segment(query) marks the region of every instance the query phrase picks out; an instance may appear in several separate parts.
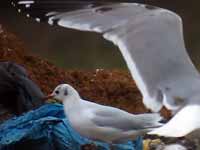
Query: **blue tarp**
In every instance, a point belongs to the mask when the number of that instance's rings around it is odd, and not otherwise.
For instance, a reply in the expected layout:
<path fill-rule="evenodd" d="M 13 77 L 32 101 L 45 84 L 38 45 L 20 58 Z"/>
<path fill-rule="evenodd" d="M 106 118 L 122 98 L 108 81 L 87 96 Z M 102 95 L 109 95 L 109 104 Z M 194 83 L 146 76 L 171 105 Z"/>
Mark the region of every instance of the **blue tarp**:
<path fill-rule="evenodd" d="M 0 150 L 41 150 L 80 150 L 80 145 L 90 143 L 94 143 L 99 146 L 99 150 L 108 150 L 108 144 L 99 142 L 90 141 L 89 139 L 82 137 L 75 131 L 71 127 L 67 119 L 64 114 L 63 106 L 59 104 L 47 104 L 42 106 L 38 109 L 29 112 L 19 117 L 11 119 L 0 125 Z M 142 138 L 138 138 L 133 142 L 129 142 L 125 144 L 117 145 L 116 144 L 117 150 L 142 150 Z"/>

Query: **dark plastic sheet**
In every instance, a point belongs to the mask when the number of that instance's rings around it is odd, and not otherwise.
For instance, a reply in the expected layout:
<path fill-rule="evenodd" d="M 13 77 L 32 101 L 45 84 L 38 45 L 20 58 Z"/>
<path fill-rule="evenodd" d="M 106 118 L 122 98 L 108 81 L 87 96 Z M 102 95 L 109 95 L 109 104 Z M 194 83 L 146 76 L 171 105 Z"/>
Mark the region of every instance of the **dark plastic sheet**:
<path fill-rule="evenodd" d="M 32 109 L 37 108 L 43 104 L 44 104 L 43 100 L 41 99 L 45 96 L 44 95 L 40 89 L 29 77 L 24 67 L 21 66 L 13 62 L 0 62 L 0 103 L 2 107 L 8 110 L 17 115 L 19 115 Z M 2 110 L 0 110 L 0 114 L 3 114 Z"/>

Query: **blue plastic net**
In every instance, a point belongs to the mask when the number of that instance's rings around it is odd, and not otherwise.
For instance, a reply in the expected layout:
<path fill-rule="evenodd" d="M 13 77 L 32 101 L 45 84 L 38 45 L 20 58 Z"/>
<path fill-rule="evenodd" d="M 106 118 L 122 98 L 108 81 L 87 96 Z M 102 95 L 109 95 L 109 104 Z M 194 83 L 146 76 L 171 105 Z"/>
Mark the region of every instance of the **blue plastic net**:
<path fill-rule="evenodd" d="M 84 137 L 80 136 L 77 132 L 73 130 L 64 114 L 63 106 L 59 104 L 47 104 L 42 106 L 38 109 L 29 112 L 19 117 L 11 119 L 0 125 L 0 150 L 41 150 L 79 150 L 81 145 L 85 144 L 94 143 L 97 145 L 99 150 L 108 150 L 108 144 L 99 142 L 92 141 Z M 142 138 L 138 137 L 135 141 L 132 142 L 130 141 L 124 144 L 115 145 L 116 150 L 142 150 Z"/>

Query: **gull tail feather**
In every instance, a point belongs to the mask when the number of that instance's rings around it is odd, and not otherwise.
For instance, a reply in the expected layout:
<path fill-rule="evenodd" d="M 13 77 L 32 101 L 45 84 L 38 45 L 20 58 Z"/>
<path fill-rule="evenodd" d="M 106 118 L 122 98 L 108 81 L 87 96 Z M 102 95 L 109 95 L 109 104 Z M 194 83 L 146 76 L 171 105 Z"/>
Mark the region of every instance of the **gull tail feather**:
<path fill-rule="evenodd" d="M 148 114 L 143 114 L 137 115 L 139 120 L 142 121 L 142 125 L 143 123 L 145 127 L 150 128 L 154 128 L 159 127 L 164 124 L 160 123 L 163 119 L 163 117 L 158 113 L 146 113 Z"/>
<path fill-rule="evenodd" d="M 200 128 L 200 119 L 198 119 L 200 115 L 200 105 L 188 105 L 184 107 L 170 120 L 170 121 L 163 126 L 155 129 L 154 130 L 149 132 L 148 134 L 150 134 L 168 137 L 182 137 L 187 135 L 195 130 Z"/>

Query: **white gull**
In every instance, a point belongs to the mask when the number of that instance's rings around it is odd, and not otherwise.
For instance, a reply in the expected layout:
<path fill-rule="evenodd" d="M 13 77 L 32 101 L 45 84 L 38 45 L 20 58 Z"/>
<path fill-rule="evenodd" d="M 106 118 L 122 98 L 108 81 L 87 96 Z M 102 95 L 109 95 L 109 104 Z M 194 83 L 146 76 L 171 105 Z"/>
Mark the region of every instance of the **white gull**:
<path fill-rule="evenodd" d="M 64 106 L 65 113 L 68 118 L 71 125 L 79 134 L 93 140 L 103 141 L 110 144 L 115 143 L 119 143 L 124 142 L 128 140 L 134 140 L 138 136 L 143 135 L 147 132 L 151 130 L 162 125 L 158 122 L 163 118 L 157 113 L 141 114 L 137 115 L 131 114 L 125 111 L 121 110 L 117 108 L 106 106 L 98 104 L 81 99 L 78 92 L 71 86 L 67 84 L 62 84 L 57 86 L 53 92 L 46 98 L 53 98 L 58 100 L 62 102 Z"/>

